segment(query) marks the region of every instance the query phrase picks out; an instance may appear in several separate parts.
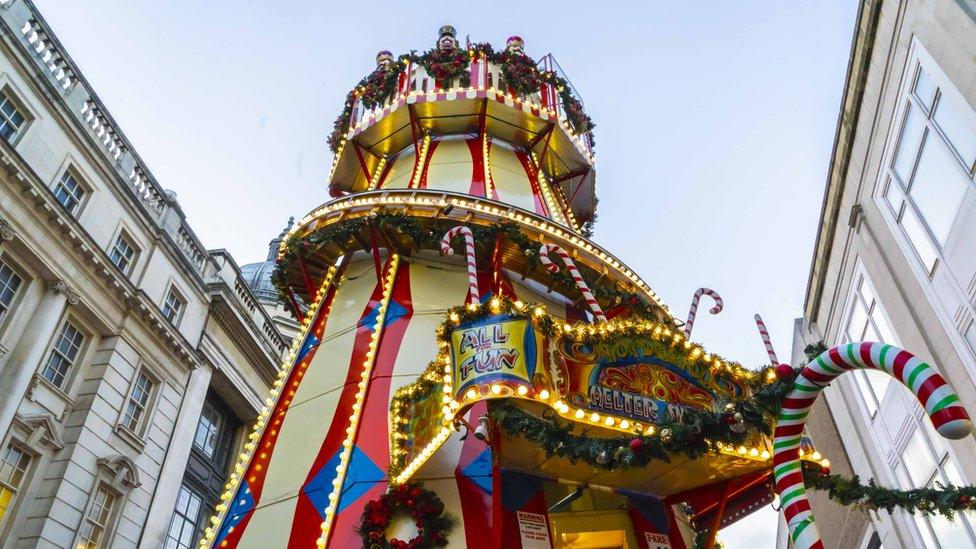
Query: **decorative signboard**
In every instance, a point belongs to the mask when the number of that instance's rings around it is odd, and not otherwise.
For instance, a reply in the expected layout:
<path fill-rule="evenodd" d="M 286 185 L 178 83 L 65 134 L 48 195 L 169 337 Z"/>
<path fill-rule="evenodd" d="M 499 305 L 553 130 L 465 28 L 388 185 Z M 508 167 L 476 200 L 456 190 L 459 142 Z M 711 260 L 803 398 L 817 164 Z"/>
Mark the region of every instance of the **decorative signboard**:
<path fill-rule="evenodd" d="M 458 326 L 451 335 L 451 358 L 455 398 L 472 389 L 483 395 L 492 395 L 491 386 L 496 385 L 508 388 L 531 384 L 536 370 L 537 336 L 530 321 L 526 319 L 513 319 L 503 316 L 493 316 L 469 324 Z M 495 394 L 501 394 L 497 388 Z"/>

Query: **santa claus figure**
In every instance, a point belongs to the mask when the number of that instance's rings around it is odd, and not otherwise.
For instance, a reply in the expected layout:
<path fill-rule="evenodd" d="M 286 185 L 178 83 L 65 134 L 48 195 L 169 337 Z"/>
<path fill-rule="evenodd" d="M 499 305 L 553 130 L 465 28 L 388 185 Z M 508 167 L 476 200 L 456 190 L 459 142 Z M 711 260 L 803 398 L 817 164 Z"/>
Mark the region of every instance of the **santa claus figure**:
<path fill-rule="evenodd" d="M 390 69 L 394 63 L 394 59 L 392 53 L 387 50 L 383 50 L 378 52 L 376 56 L 376 63 L 377 69 Z"/>
<path fill-rule="evenodd" d="M 439 31 L 439 38 L 437 42 L 437 46 L 440 50 L 445 52 L 449 51 L 458 50 L 459 44 L 456 38 L 456 32 L 453 26 L 449 25 L 443 25 Z"/>
<path fill-rule="evenodd" d="M 518 36 L 512 36 L 507 39 L 506 44 L 506 51 L 511 55 L 516 55 L 520 56 L 524 55 L 524 42 L 522 38 Z"/>

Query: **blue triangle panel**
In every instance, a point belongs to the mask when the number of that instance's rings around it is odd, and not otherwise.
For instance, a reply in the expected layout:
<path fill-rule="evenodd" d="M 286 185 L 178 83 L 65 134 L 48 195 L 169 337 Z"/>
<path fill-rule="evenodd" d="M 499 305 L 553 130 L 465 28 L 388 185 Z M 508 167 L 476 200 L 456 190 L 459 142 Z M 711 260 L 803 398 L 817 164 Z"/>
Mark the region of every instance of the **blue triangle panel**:
<path fill-rule="evenodd" d="M 336 468 L 340 462 L 340 453 L 338 450 L 317 472 L 309 482 L 303 487 L 301 491 L 311 502 L 324 521 L 325 517 L 324 510 L 328 507 L 329 503 L 328 497 L 333 488 L 332 481 L 337 477 Z"/>
<path fill-rule="evenodd" d="M 337 511 L 342 512 L 347 506 L 353 503 L 379 482 L 385 481 L 385 473 L 357 446 L 353 446 L 350 459 L 342 489 L 342 493 Z"/>
<path fill-rule="evenodd" d="M 475 483 L 487 494 L 492 494 L 491 461 L 491 456 L 489 448 L 486 448 L 473 459 L 461 471 L 463 475 L 471 480 Z"/>
<path fill-rule="evenodd" d="M 242 521 L 254 508 L 256 503 L 252 494 L 248 483 L 245 480 L 239 487 L 236 493 L 219 532 L 216 537 L 216 541 L 215 545 L 219 545 L 226 537 L 229 533 L 230 528 L 234 527 Z"/>

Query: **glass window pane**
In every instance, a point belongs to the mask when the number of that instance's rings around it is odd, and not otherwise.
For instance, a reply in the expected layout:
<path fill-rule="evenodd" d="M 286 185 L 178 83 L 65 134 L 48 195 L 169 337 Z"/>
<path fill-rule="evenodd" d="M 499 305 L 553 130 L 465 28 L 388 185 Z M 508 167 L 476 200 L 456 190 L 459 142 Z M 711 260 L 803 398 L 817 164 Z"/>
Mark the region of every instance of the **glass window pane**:
<path fill-rule="evenodd" d="M 935 536 L 942 547 L 950 548 L 961 547 L 973 547 L 973 541 L 965 527 L 964 520 L 961 516 L 957 515 L 954 521 L 950 521 L 941 515 L 935 515 L 928 518 Z"/>
<path fill-rule="evenodd" d="M 921 67 L 919 67 L 917 78 L 914 89 L 915 94 L 926 111 L 930 111 L 935 98 L 936 92 L 938 88 L 927 72 Z"/>
<path fill-rule="evenodd" d="M 944 94 L 940 98 L 933 119 L 942 130 L 957 153 L 963 160 L 967 172 L 971 171 L 976 155 L 976 113 L 966 105 L 959 104 L 955 98 Z"/>
<path fill-rule="evenodd" d="M 925 127 L 923 116 L 917 107 L 909 102 L 905 118 L 905 121 L 898 147 L 896 150 L 893 168 L 902 183 L 907 186 L 912 174 Z"/>
<path fill-rule="evenodd" d="M 937 136 L 931 135 L 926 140 L 909 193 L 926 223 L 940 245 L 946 242 L 960 205 L 967 189 L 968 183 L 955 160 Z"/>
<path fill-rule="evenodd" d="M 867 321 L 867 313 L 860 299 L 855 298 L 854 306 L 853 307 L 848 331 L 853 341 L 861 341 L 864 335 L 864 331 Z"/>
<path fill-rule="evenodd" d="M 925 439 L 924 432 L 922 428 L 916 428 L 903 452 L 902 457 L 906 469 L 914 487 L 918 488 L 927 485 L 936 469 L 937 465 Z"/>
<path fill-rule="evenodd" d="M 865 370 L 866 377 L 878 401 L 883 401 L 887 389 L 891 381 L 892 377 L 887 373 L 875 370 Z"/>
<path fill-rule="evenodd" d="M 871 385 L 866 376 L 867 371 L 858 371 L 853 373 L 855 384 L 861 396 L 861 400 L 865 404 L 869 417 L 873 417 L 878 408 L 876 399 Z"/>
<path fill-rule="evenodd" d="M 931 272 L 938 256 L 936 250 L 918 216 L 913 207 L 906 207 L 901 221 L 902 226 L 906 234 L 923 264 L 927 272 Z"/>

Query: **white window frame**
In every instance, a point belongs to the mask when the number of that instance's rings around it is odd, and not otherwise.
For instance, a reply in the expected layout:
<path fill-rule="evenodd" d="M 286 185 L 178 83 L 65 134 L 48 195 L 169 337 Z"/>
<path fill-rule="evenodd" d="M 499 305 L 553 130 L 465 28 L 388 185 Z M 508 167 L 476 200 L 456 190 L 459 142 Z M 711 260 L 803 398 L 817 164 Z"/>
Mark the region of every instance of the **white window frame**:
<path fill-rule="evenodd" d="M 117 491 L 105 480 L 97 476 L 92 491 L 85 506 L 76 534 L 75 547 L 88 547 L 83 544 L 82 532 L 90 521 L 102 528 L 102 532 L 97 541 L 96 547 L 101 548 L 111 547 L 115 532 L 115 524 L 121 508 L 124 503 L 124 495 Z M 100 492 L 103 492 L 113 498 L 112 505 L 103 523 L 91 520 L 90 514 L 93 510 Z"/>
<path fill-rule="evenodd" d="M 15 313 L 25 293 L 26 288 L 30 285 L 31 278 L 17 264 L 12 258 L 5 254 L 0 253 L 0 268 L 7 267 L 12 273 L 20 278 L 20 282 L 17 288 L 14 292 L 13 298 L 3 311 L 0 311 L 0 335 L 4 332 L 5 328 Z"/>
<path fill-rule="evenodd" d="M 75 374 L 84 358 L 87 347 L 91 339 L 91 335 L 79 321 L 72 316 L 68 315 L 61 319 L 48 347 L 38 371 L 39 377 L 56 389 L 66 394 Z M 56 348 L 61 336 L 65 329 L 69 324 L 81 336 L 82 340 L 77 346 L 76 351 L 70 360 L 61 351 Z M 56 353 L 68 362 L 68 367 L 61 375 L 60 383 L 47 377 L 46 373 L 51 357 Z"/>
<path fill-rule="evenodd" d="M 174 327 L 178 327 L 183 317 L 187 307 L 188 301 L 184 293 L 177 288 L 175 284 L 170 284 L 168 291 L 164 295 L 160 310 L 162 314 Z M 167 314 L 167 309 L 171 296 L 175 298 L 179 305 L 175 315 L 171 319 Z"/>
<path fill-rule="evenodd" d="M 205 496 L 188 486 L 185 481 L 180 484 L 177 496 L 177 500 L 172 513 L 170 522 L 167 528 L 164 540 L 164 549 L 192 549 L 201 530 L 201 519 L 208 514 L 208 504 Z M 184 547 L 179 540 L 171 536 L 175 521 L 180 520 L 180 531 L 176 535 L 181 535 L 189 522 L 189 517 L 179 510 L 181 492 L 185 490 L 189 494 L 188 498 L 192 497 L 199 500 L 197 517 L 192 525 L 193 533 L 190 539 L 190 545 Z"/>
<path fill-rule="evenodd" d="M 118 427 L 141 439 L 146 433 L 152 421 L 162 384 L 159 377 L 145 364 L 136 369 L 135 374 L 128 388 L 119 419 Z M 139 382 L 144 377 L 151 385 L 145 403 L 140 403 L 135 397 L 135 392 L 139 387 Z M 130 404 L 136 405 L 140 410 L 135 426 L 129 425 L 129 414 Z"/>
<path fill-rule="evenodd" d="M 135 243 L 130 233 L 123 228 L 118 231 L 113 238 L 107 252 L 106 252 L 110 262 L 124 275 L 129 276 L 132 272 L 137 261 L 141 250 Z M 131 254 L 127 260 L 127 263 L 123 268 L 112 258 L 119 247 L 119 242 L 124 242 L 130 250 Z"/>
<path fill-rule="evenodd" d="M 4 75 L 3 79 L 0 82 L 0 105 L 4 100 L 4 96 L 20 113 L 24 119 L 23 121 L 9 140 L 0 136 L 0 140 L 6 140 L 10 146 L 16 146 L 21 140 L 32 123 L 36 118 L 32 110 L 27 107 L 22 95 L 15 90 L 8 78 Z M 0 113 L 0 125 L 8 120 L 5 114 Z"/>
<path fill-rule="evenodd" d="M 13 496 L 2 516 L 0 516 L 0 535 L 6 530 L 12 518 L 16 516 L 19 506 L 24 502 L 24 497 L 28 492 L 33 470 L 37 462 L 37 456 L 23 444 L 11 438 L 5 441 L 0 448 L 0 457 L 5 456 L 10 448 L 14 448 L 28 459 L 27 466 L 23 471 L 19 482 L 16 487 L 3 480 L 5 465 L 0 465 L 0 488 L 6 489 L 13 492 Z"/>
<path fill-rule="evenodd" d="M 92 193 L 92 187 L 70 163 L 61 170 L 51 186 L 51 192 L 59 204 L 70 214 L 74 217 L 78 218 Z M 67 193 L 75 199 L 76 203 L 71 209 L 58 199 L 59 188 L 64 187 Z M 74 192 L 70 192 L 65 183 L 65 178 L 70 178 L 75 184 L 77 189 L 81 191 L 82 195 L 79 199 Z"/>
<path fill-rule="evenodd" d="M 899 224 L 899 216 L 893 212 L 886 199 L 890 174 L 906 114 L 906 104 L 913 89 L 917 76 L 916 68 L 920 63 L 931 78 L 935 79 L 940 87 L 955 91 L 955 87 L 917 38 L 912 38 L 893 116 L 889 129 L 881 166 L 877 176 L 873 193 L 874 200 L 912 270 L 916 275 L 922 290 L 934 311 L 970 377 L 976 378 L 976 349 L 970 346 L 954 321 L 945 310 L 932 284 L 931 278 L 935 270 L 925 268 L 913 245 Z M 969 299 L 960 299 L 961 304 L 968 309 L 970 318 L 976 318 L 976 308 Z M 958 296 L 965 296 L 966 292 L 958 284 L 953 275 L 947 277 Z M 944 264 L 941 248 L 936 246 L 938 258 L 935 269 Z M 950 146 L 949 153 L 956 154 Z M 939 134 L 938 139 L 945 139 Z M 906 204 L 902 210 L 910 206 Z"/>

